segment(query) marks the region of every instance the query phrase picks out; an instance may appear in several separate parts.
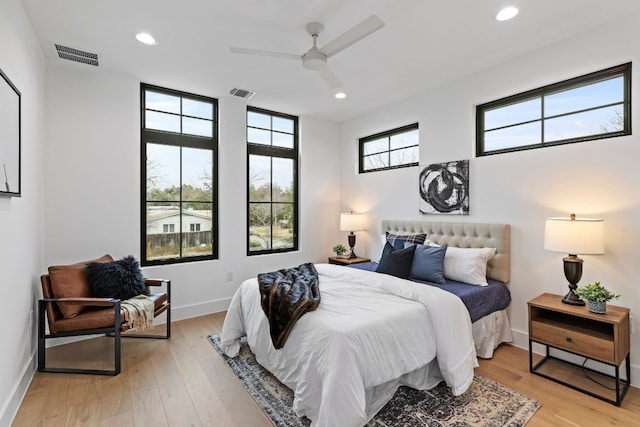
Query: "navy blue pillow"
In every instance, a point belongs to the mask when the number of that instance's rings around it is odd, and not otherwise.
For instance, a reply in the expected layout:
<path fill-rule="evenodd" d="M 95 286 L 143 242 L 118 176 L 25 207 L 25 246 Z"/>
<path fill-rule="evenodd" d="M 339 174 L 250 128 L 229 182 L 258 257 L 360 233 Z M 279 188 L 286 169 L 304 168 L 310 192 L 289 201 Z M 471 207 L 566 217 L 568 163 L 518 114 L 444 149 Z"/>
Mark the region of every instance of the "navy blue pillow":
<path fill-rule="evenodd" d="M 447 248 L 446 246 L 440 246 L 414 245 L 415 249 L 412 266 L 410 272 L 410 278 L 440 284 L 445 284 L 444 269 L 444 260 Z"/>
<path fill-rule="evenodd" d="M 406 243 L 419 244 L 423 244 L 426 239 L 426 234 L 411 234 L 403 235 L 393 234 L 386 231 L 386 240 L 391 243 L 391 244 L 395 250 L 400 250 L 404 248 Z"/>
<path fill-rule="evenodd" d="M 121 259 L 112 262 L 102 263 L 88 263 L 85 267 L 85 274 L 93 297 L 117 298 L 122 300 L 131 298 L 141 294 L 148 294 L 143 276 L 137 261 L 133 256 L 127 256 Z"/>
<path fill-rule="evenodd" d="M 400 278 L 407 279 L 410 277 L 411 268 L 416 247 L 415 244 L 405 249 L 395 250 L 394 249 L 390 242 L 386 242 L 381 258 L 377 267 L 376 272 L 392 275 Z"/>

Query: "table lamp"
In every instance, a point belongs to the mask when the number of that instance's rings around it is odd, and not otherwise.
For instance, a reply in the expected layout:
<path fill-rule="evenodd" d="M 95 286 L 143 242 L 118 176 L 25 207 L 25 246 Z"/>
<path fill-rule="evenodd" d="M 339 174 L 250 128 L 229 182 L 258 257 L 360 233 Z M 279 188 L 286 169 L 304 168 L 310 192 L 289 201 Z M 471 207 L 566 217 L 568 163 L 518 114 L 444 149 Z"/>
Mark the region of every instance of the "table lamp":
<path fill-rule="evenodd" d="M 364 229 L 363 224 L 363 215 L 357 213 L 352 212 L 348 213 L 340 213 L 340 231 L 349 231 L 348 241 L 350 248 L 350 253 L 348 258 L 356 258 L 356 253 L 355 255 L 354 249 L 356 238 L 354 231 L 360 231 Z"/>
<path fill-rule="evenodd" d="M 546 220 L 545 225 L 544 248 L 551 251 L 567 253 L 567 257 L 563 258 L 565 276 L 568 282 L 569 291 L 562 300 L 565 303 L 573 305 L 584 305 L 584 301 L 577 296 L 574 292 L 581 278 L 583 269 L 583 260 L 576 254 L 604 254 L 604 246 L 603 219 L 590 218 L 576 218 L 574 213 L 569 217 L 553 217 Z"/>

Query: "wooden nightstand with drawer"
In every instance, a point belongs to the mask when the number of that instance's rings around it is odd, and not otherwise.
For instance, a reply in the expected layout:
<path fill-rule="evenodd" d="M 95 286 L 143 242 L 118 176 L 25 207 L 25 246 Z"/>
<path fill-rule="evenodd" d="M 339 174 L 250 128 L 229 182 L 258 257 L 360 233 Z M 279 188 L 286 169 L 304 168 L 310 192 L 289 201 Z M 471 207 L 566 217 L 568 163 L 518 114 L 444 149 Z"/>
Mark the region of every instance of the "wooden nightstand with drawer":
<path fill-rule="evenodd" d="M 619 406 L 630 385 L 630 336 L 629 309 L 608 304 L 606 314 L 597 314 L 589 312 L 586 306 L 575 306 L 562 303 L 562 296 L 544 293 L 528 302 L 529 318 L 529 366 L 531 372 Z M 550 355 L 550 347 L 600 362 L 613 367 L 615 371 L 615 377 Z M 546 347 L 545 356 L 534 365 L 532 347 L 533 342 L 542 344 Z M 610 389 L 592 381 L 581 381 L 586 377 L 595 376 L 612 384 Z M 626 377 L 623 381 L 620 377 L 620 366 L 626 361 Z"/>

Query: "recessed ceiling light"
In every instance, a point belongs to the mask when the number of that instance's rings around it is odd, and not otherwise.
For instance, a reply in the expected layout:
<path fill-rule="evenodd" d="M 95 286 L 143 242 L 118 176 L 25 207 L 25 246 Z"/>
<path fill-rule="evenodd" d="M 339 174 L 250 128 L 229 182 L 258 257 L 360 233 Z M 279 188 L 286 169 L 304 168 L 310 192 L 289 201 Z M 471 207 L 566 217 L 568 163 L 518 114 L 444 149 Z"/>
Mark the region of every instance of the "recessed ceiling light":
<path fill-rule="evenodd" d="M 338 99 L 343 99 L 347 97 L 346 93 L 340 91 L 334 94 L 334 97 Z"/>
<path fill-rule="evenodd" d="M 515 17 L 519 12 L 518 8 L 512 7 L 507 7 L 503 9 L 496 15 L 496 20 L 500 21 L 504 21 L 509 20 Z"/>
<path fill-rule="evenodd" d="M 135 35 L 136 39 L 140 42 L 147 45 L 156 45 L 157 43 L 154 37 L 147 33 L 142 32 Z"/>

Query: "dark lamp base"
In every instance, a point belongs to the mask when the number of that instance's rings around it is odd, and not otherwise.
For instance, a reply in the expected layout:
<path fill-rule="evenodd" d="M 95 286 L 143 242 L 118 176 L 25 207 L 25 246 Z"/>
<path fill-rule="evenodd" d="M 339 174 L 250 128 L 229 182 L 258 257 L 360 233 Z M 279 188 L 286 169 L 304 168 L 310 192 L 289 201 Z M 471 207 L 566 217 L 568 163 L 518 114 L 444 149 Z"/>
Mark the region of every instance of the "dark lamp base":
<path fill-rule="evenodd" d="M 585 302 L 576 295 L 574 294 L 572 289 L 570 289 L 568 293 L 563 297 L 562 302 L 568 304 L 578 306 L 584 306 Z"/>

